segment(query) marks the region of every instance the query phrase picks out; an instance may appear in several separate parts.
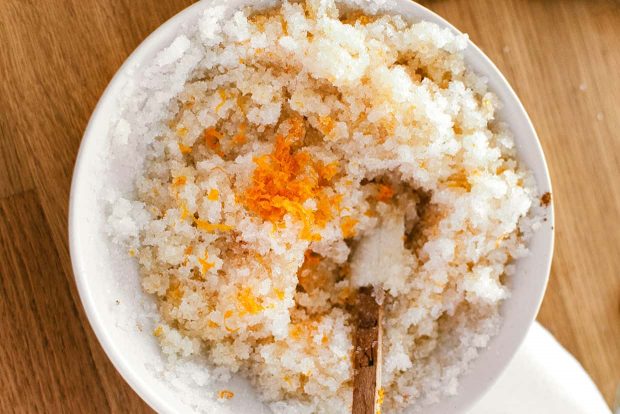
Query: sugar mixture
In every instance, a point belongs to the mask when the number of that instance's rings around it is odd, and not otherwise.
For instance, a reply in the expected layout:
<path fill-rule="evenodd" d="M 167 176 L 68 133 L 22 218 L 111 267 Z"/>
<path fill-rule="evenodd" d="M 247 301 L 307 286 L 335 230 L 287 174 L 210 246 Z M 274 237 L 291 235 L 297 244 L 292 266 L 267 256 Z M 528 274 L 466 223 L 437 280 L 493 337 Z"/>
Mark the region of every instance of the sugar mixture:
<path fill-rule="evenodd" d="M 421 406 L 457 392 L 458 378 L 499 327 L 498 306 L 509 294 L 503 279 L 513 272 L 512 260 L 527 253 L 526 242 L 537 219 L 528 213 L 537 194 L 532 176 L 517 163 L 512 135 L 494 117 L 499 104 L 482 79 L 468 69 L 462 55 L 467 38 L 427 22 L 410 23 L 398 16 L 372 15 L 330 0 L 308 0 L 299 4 L 286 2 L 266 11 L 243 9 L 222 20 L 223 7 L 208 8 L 192 32 L 181 36 L 157 56 L 149 79 L 154 86 L 161 75 L 175 78 L 173 90 L 150 89 L 153 96 L 167 102 L 165 110 L 137 133 L 148 139 L 147 156 L 132 200 L 117 200 L 109 219 L 110 231 L 138 259 L 144 291 L 156 296 L 162 321 L 153 332 L 171 359 L 204 354 L 213 365 L 248 377 L 264 400 L 277 412 L 350 412 L 352 379 L 352 339 L 351 308 L 357 286 L 372 285 L 385 310 L 383 354 L 383 412 L 396 412 L 413 404 Z M 115 132 L 120 136 L 132 123 L 124 120 Z M 140 111 L 149 112 L 148 98 Z"/>

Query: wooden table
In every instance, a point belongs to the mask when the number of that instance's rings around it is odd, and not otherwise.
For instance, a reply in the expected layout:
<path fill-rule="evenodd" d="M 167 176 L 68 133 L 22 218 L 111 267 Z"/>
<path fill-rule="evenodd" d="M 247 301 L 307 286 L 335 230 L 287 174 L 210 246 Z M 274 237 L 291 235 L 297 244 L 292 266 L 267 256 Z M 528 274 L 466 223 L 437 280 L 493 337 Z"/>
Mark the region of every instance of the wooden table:
<path fill-rule="evenodd" d="M 146 35 L 178 11 L 193 3 L 189 0 L 1 0 L 0 5 L 0 172 L 0 349 L 0 412 L 146 412 L 150 410 L 118 375 L 102 351 L 87 322 L 74 286 L 67 241 L 67 212 L 71 173 L 83 130 L 100 94 L 121 63 Z M 539 319 L 587 369 L 610 403 L 620 380 L 620 132 L 620 2 L 612 0 L 460 0 L 438 0 L 423 2 L 463 30 L 494 60 L 518 92 L 538 131 L 550 165 L 557 216 L 557 241 L 551 281 Z"/>

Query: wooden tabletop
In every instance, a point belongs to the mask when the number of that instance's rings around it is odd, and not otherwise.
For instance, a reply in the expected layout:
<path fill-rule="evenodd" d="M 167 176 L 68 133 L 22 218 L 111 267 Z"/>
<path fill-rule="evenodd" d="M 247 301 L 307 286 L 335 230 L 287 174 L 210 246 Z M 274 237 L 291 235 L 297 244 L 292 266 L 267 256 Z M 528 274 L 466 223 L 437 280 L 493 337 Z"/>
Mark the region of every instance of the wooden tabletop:
<path fill-rule="evenodd" d="M 0 412 L 148 412 L 148 408 L 122 380 L 105 356 L 85 318 L 73 280 L 67 241 L 67 214 L 71 174 L 82 133 L 101 92 L 128 54 L 156 27 L 189 4 L 191 0 L 1 0 L 0 5 L 0 173 L 0 350 Z M 467 33 L 494 60 L 519 94 L 537 129 L 550 166 L 557 217 L 555 256 L 550 283 L 539 320 L 579 359 L 610 403 L 620 380 L 620 62 L 620 3 L 616 0 L 459 0 L 437 0 L 422 2 Z"/>

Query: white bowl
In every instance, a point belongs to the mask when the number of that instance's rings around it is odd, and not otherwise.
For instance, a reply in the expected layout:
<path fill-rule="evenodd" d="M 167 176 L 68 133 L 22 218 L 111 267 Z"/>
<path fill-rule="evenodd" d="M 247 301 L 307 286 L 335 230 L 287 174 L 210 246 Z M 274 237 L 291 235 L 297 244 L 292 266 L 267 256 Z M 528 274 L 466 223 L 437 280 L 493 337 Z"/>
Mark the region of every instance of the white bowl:
<path fill-rule="evenodd" d="M 102 229 L 106 212 L 99 198 L 102 185 L 101 153 L 105 151 L 111 116 L 118 110 L 118 97 L 123 94 L 126 81 L 140 77 L 140 68 L 153 59 L 157 52 L 169 45 L 178 33 L 181 26 L 197 19 L 202 10 L 215 4 L 224 4 L 232 8 L 253 2 L 246 0 L 204 0 L 189 7 L 169 20 L 146 39 L 126 61 L 109 84 L 92 115 L 81 144 L 74 172 L 70 199 L 69 234 L 72 262 L 79 293 L 90 322 L 107 355 L 124 378 L 151 407 L 160 412 L 192 412 L 185 395 L 196 391 L 178 391 L 153 373 L 153 369 L 161 368 L 163 363 L 158 347 L 147 325 L 142 333 L 135 325 L 142 322 L 134 316 L 152 299 L 141 292 L 136 264 L 130 259 L 120 259 Z M 554 236 L 553 210 L 550 206 L 547 220 L 530 242 L 531 255 L 517 262 L 517 276 L 511 279 L 512 296 L 502 304 L 503 322 L 499 333 L 461 378 L 458 394 L 424 410 L 428 414 L 465 412 L 496 380 L 517 350 L 534 320 L 543 297 L 550 269 Z M 470 41 L 465 55 L 468 65 L 479 74 L 488 78 L 489 87 L 504 104 L 498 115 L 513 130 L 520 159 L 534 174 L 541 194 L 552 190 L 544 156 L 531 121 L 518 98 L 496 66 Z M 235 379 L 234 384 L 228 386 L 235 389 L 237 396 L 226 405 L 232 412 L 256 413 L 268 411 L 256 398 L 254 392 L 243 380 Z M 415 20 L 427 20 L 456 31 L 448 22 L 422 6 L 407 0 L 398 0 L 396 12 Z M 229 411 L 223 407 L 218 412 Z"/>

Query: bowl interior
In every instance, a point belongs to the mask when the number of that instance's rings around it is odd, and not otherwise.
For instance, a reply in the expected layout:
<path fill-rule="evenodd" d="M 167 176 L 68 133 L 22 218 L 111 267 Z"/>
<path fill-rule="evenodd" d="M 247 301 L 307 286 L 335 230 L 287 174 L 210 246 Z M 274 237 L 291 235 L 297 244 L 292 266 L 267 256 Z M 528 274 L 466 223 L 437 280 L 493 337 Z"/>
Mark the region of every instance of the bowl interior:
<path fill-rule="evenodd" d="M 244 412 L 251 413 L 270 412 L 256 398 L 254 391 L 243 379 L 235 378 L 225 387 L 235 391 L 237 397 L 225 405 L 209 400 L 207 391 L 225 385 L 216 383 L 201 389 L 183 386 L 170 387 L 171 377 L 163 372 L 165 363 L 160 354 L 159 347 L 151 333 L 150 316 L 155 310 L 153 300 L 141 291 L 136 263 L 111 243 L 104 231 L 107 208 L 100 195 L 109 190 L 128 191 L 134 178 L 125 172 L 122 163 L 112 168 L 114 175 L 106 178 L 105 154 L 110 148 L 108 134 L 111 119 L 119 112 L 119 97 L 126 95 L 129 85 L 140 76 L 140 68 L 145 67 L 160 50 L 168 46 L 184 26 L 197 19 L 202 10 L 216 4 L 224 4 L 231 9 L 254 2 L 246 0 L 198 2 L 172 18 L 146 39 L 127 60 L 110 83 L 97 105 L 83 138 L 74 172 L 70 204 L 69 233 L 72 261 L 79 292 L 90 322 L 105 351 L 125 379 L 146 402 L 159 412 L 191 412 L 191 402 L 200 404 L 209 412 Z M 512 296 L 502 304 L 503 323 L 499 332 L 460 380 L 459 394 L 424 410 L 428 414 L 466 411 L 498 377 L 518 348 L 538 311 L 548 279 L 553 247 L 553 212 L 551 207 L 546 221 L 530 242 L 531 255 L 517 261 L 517 275 L 510 280 Z M 522 105 L 505 79 L 494 65 L 471 41 L 465 55 L 468 65 L 475 71 L 488 79 L 489 87 L 502 101 L 503 107 L 499 112 L 500 118 L 509 125 L 515 137 L 520 159 L 534 174 L 541 194 L 551 190 L 549 177 L 543 153 L 531 123 Z M 413 20 L 426 20 L 456 30 L 443 19 L 416 3 L 406 0 L 399 0 L 386 8 Z M 191 365 L 180 368 L 175 375 L 194 375 Z"/>

